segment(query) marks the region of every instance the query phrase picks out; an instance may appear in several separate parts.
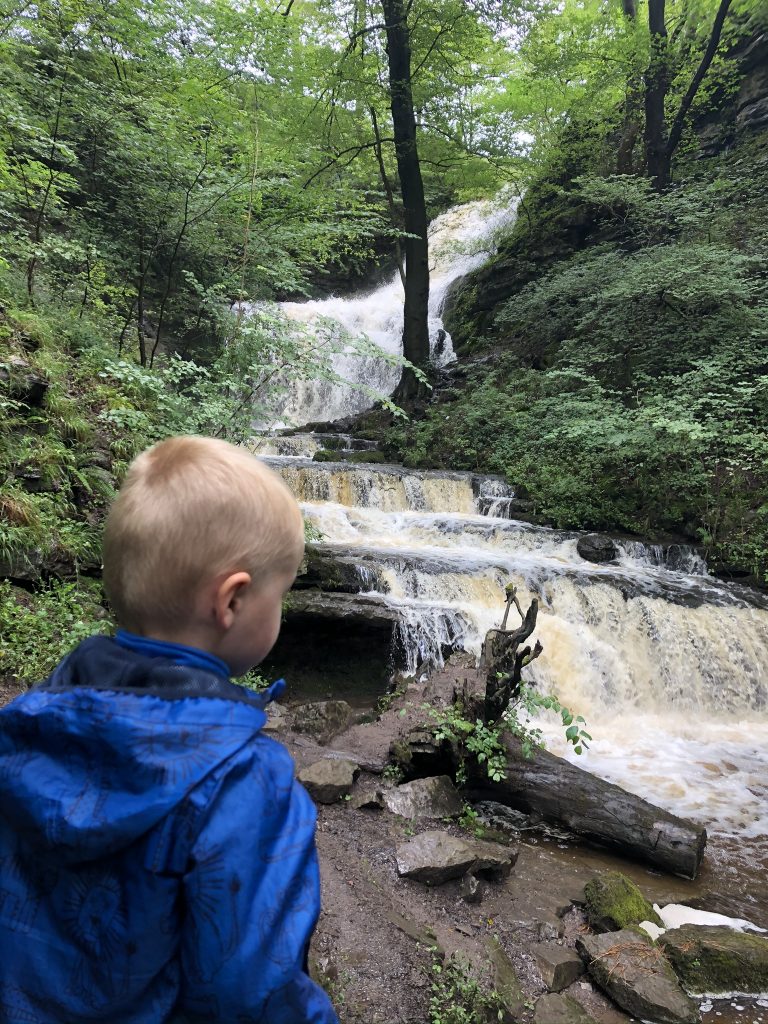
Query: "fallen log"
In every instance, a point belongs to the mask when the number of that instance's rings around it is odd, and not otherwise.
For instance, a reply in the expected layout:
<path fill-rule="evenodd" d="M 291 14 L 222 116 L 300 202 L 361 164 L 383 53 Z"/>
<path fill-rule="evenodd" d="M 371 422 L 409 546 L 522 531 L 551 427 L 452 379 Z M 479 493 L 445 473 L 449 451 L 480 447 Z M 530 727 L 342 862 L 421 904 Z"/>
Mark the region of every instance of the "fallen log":
<path fill-rule="evenodd" d="M 612 849 L 627 857 L 645 862 L 658 869 L 688 878 L 695 878 L 701 865 L 706 844 L 706 830 L 604 780 L 543 749 L 534 749 L 530 758 L 524 757 L 520 740 L 504 733 L 501 739 L 506 751 L 506 778 L 495 783 L 488 777 L 483 766 L 468 758 L 464 765 L 468 778 L 463 790 L 470 799 L 491 799 L 518 810 L 537 815 L 541 820 L 562 825 L 586 840 Z M 415 738 L 409 774 L 423 777 L 446 771 L 446 757 L 453 757 L 454 768 L 458 767 L 458 758 L 444 746 L 429 751 L 422 738 Z"/>

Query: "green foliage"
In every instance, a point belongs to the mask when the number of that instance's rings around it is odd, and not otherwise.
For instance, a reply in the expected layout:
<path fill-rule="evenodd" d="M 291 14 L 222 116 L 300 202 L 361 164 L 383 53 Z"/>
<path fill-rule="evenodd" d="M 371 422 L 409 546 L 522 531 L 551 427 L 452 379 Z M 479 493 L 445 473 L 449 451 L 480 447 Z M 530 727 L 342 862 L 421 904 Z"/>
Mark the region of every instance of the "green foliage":
<path fill-rule="evenodd" d="M 444 707 L 422 704 L 422 708 L 433 721 L 433 736 L 436 743 L 447 742 L 453 746 L 460 760 L 455 779 L 460 785 L 467 781 L 467 758 L 484 767 L 490 781 L 499 782 L 506 778 L 506 752 L 502 740 L 503 732 L 510 732 L 521 740 L 523 755 L 531 758 L 534 748 L 544 746 L 541 729 L 530 725 L 530 719 L 541 710 L 551 711 L 560 717 L 567 742 L 572 744 L 576 753 L 581 754 L 592 738 L 584 729 L 585 721 L 560 704 L 556 696 L 539 694 L 530 686 L 522 686 L 518 702 L 510 705 L 502 721 L 493 725 L 488 725 L 478 718 L 473 722 L 466 717 L 463 705 L 457 702 Z"/>
<path fill-rule="evenodd" d="M 106 632 L 112 624 L 100 603 L 102 599 L 98 584 L 80 579 L 75 583 L 55 582 L 31 595 L 14 587 L 7 581 L 0 581 L 0 634 L 3 638 L 0 650 L 0 674 L 30 685 L 45 678 L 62 658 L 80 641 L 94 634 Z"/>
<path fill-rule="evenodd" d="M 244 675 L 234 679 L 236 683 L 256 693 L 261 693 L 269 687 L 270 682 L 255 669 L 251 669 Z"/>
<path fill-rule="evenodd" d="M 504 1019 L 504 1003 L 496 991 L 485 992 L 471 973 L 470 965 L 457 956 L 444 961 L 435 960 L 431 967 L 429 1013 L 429 1024 L 476 1024 Z"/>

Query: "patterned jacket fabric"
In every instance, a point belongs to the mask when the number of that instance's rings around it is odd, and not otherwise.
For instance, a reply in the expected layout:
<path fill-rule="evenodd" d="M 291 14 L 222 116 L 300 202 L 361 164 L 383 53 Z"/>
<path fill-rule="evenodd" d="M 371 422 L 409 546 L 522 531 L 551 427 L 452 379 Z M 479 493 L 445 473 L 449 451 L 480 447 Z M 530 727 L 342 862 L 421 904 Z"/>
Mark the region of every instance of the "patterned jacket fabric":
<path fill-rule="evenodd" d="M 311 800 L 294 778 L 293 763 L 284 746 L 261 734 L 266 700 L 210 672 L 120 648 L 107 637 L 87 639 L 63 661 L 50 678 L 0 710 L 0 1023 L 5 1024 L 163 1024 L 169 1020 L 214 1024 L 339 1024 L 326 994 L 305 974 L 307 947 L 319 913 L 319 878 L 314 838 L 316 814 Z"/>

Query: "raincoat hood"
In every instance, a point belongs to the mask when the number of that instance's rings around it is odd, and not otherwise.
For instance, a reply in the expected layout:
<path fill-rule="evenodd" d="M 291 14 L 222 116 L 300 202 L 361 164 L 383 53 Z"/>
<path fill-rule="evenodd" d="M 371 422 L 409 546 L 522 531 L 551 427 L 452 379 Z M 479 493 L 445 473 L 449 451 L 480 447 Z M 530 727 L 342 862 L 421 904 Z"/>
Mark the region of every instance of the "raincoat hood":
<path fill-rule="evenodd" d="M 78 864 L 109 856 L 131 845 L 172 812 L 195 786 L 252 740 L 266 721 L 264 707 L 280 687 L 281 681 L 264 694 L 254 694 L 211 672 L 122 649 L 109 637 L 92 637 L 76 648 L 44 683 L 39 684 L 4 710 L 0 744 L 0 814 L 32 851 L 54 853 L 60 863 Z"/>

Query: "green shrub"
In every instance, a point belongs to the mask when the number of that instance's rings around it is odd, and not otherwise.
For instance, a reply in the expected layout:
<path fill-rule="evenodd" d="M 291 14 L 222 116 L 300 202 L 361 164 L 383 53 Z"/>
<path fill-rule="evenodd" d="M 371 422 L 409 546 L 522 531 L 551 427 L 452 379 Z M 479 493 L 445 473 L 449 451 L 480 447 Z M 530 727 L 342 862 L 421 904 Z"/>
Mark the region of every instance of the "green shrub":
<path fill-rule="evenodd" d="M 46 677 L 56 665 L 77 643 L 91 635 L 107 632 L 111 627 L 109 617 L 100 603 L 101 593 L 99 585 L 90 581 L 80 580 L 76 583 L 56 582 L 32 595 L 13 587 L 8 581 L 0 581 L 0 634 L 3 638 L 0 650 L 0 674 L 30 685 Z"/>

